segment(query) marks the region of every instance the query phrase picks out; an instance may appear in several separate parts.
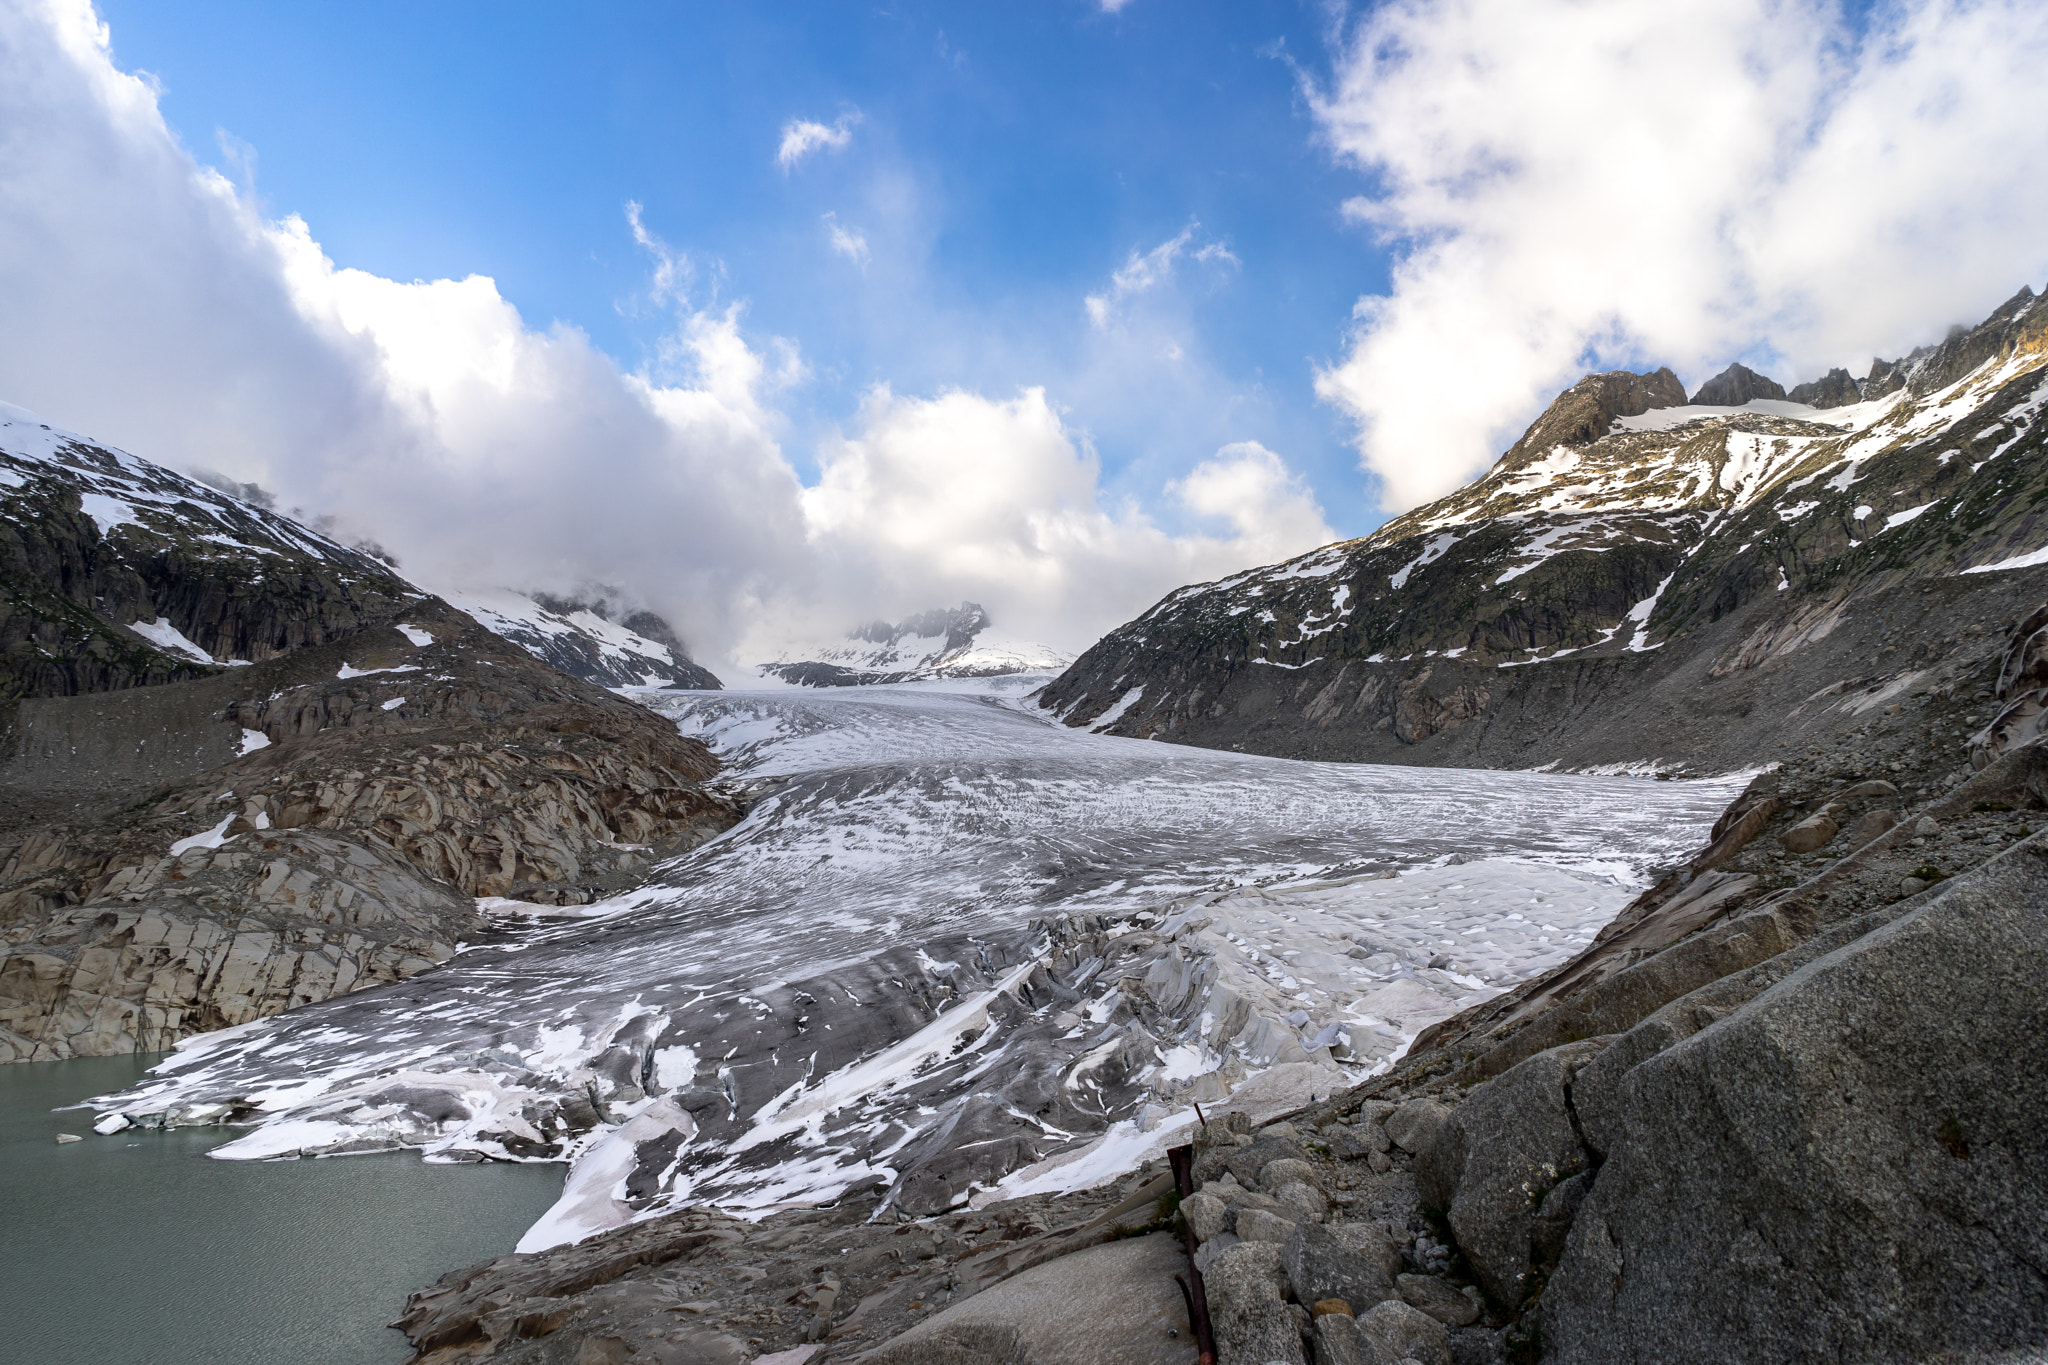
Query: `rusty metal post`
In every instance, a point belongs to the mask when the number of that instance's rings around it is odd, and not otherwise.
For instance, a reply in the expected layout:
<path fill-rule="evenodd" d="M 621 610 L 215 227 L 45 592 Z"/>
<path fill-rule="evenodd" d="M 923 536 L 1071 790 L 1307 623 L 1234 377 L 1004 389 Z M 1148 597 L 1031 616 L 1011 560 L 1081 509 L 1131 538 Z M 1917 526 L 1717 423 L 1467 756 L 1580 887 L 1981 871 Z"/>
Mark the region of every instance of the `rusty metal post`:
<path fill-rule="evenodd" d="M 1196 1240 L 1183 1217 L 1183 1242 L 1188 1261 L 1189 1282 L 1181 1287 L 1189 1303 L 1191 1326 L 1195 1335 L 1199 1365 L 1215 1365 L 1217 1357 L 1202 1275 L 1195 1264 Z M 1178 1192 L 1183 1201 L 1194 1193 L 1192 1174 L 1194 1147 L 1190 1144 L 1170 1149 L 1167 1154 Z"/>

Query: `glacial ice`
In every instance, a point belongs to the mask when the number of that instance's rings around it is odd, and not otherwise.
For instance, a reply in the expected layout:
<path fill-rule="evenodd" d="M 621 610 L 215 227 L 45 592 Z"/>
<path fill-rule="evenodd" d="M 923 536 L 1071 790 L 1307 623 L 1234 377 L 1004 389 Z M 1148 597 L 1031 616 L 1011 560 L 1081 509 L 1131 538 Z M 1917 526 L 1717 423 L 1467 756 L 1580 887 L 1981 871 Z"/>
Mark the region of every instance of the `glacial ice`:
<path fill-rule="evenodd" d="M 944 686 L 636 695 L 721 751 L 727 781 L 756 798 L 746 820 L 708 845 L 659 865 L 644 888 L 569 911 L 492 903 L 502 933 L 422 975 L 190 1041 L 137 1085 L 94 1106 L 149 1123 L 215 1106 L 253 1131 L 213 1154 L 230 1159 L 414 1148 L 431 1160 L 569 1160 L 569 1191 L 526 1241 L 541 1246 L 694 1201 L 756 1211 L 829 1199 L 854 1182 L 879 1178 L 925 1208 L 1001 1188 L 1067 1188 L 1139 1159 L 1173 1134 L 1191 1102 L 1328 1090 L 1386 1064 L 1426 1025 L 1572 956 L 1653 872 L 1693 846 L 1741 783 L 1305 763 L 1094 735 L 1053 724 L 1009 678 Z M 1020 1078 L 1043 1073 L 1050 1089 L 1038 1108 L 1000 1100 Z M 1156 1035 L 1131 1018 L 1134 991 L 1144 996 Z"/>

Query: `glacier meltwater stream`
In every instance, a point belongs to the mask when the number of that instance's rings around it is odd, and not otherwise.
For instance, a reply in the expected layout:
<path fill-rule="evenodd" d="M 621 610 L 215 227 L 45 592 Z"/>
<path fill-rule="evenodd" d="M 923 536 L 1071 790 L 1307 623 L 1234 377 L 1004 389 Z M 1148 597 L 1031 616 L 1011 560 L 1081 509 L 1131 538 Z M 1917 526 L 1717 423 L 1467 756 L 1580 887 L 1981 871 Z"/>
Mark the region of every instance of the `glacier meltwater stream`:
<path fill-rule="evenodd" d="M 1015 1190 L 1069 1187 L 1114 1172 L 1172 1134 L 1190 1100 L 1327 1091 L 1380 1065 L 1423 1025 L 1570 957 L 1632 896 L 1649 872 L 1695 847 L 1740 782 L 1311 764 L 1097 736 L 1061 727 L 1032 708 L 1017 679 L 951 687 L 637 695 L 721 751 L 726 779 L 756 798 L 745 822 L 707 846 L 661 865 L 641 890 L 591 906 L 536 914 L 501 905 L 504 934 L 423 975 L 197 1039 L 77 1120 L 77 1180 L 128 1151 L 136 1129 L 236 1124 L 211 1157 L 257 1159 L 418 1149 L 431 1162 L 571 1162 L 563 1197 L 524 1234 L 529 1249 L 695 1201 L 758 1209 L 828 1199 L 856 1182 L 889 1187 L 894 1207 L 914 1214 Z M 356 1199 L 376 1208 L 385 1159 L 357 1163 Z M 289 1200 L 290 1180 L 265 1180 L 252 1198 Z M 389 1320 L 397 1302 L 363 1304 L 364 1319 Z M 249 1306 L 199 1304 L 194 1312 L 234 1315 Z M 374 1230 L 352 1254 L 379 1256 Z"/>

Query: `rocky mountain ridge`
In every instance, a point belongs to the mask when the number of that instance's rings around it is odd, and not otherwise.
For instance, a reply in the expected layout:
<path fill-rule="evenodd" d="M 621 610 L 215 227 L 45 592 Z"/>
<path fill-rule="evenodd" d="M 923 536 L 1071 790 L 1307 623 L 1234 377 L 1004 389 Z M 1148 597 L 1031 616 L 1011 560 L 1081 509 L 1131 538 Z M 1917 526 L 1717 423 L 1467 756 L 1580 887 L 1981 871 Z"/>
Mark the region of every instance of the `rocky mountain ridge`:
<path fill-rule="evenodd" d="M 724 686 L 716 675 L 694 662 L 682 640 L 665 618 L 647 608 L 626 609 L 597 592 L 588 594 L 591 600 L 500 590 L 448 590 L 441 595 L 495 633 L 566 673 L 604 687 L 648 687 L 716 690 Z"/>
<path fill-rule="evenodd" d="M 1044 645 L 1008 641 L 992 634 L 992 621 L 981 605 L 965 601 L 957 608 L 928 611 L 895 623 L 878 620 L 853 628 L 842 641 L 787 649 L 776 661 L 760 665 L 761 673 L 803 686 L 849 686 L 1056 672 L 1072 662 L 1072 657 Z"/>
<path fill-rule="evenodd" d="M 1474 765 L 1650 763 L 1730 769 L 1760 762 L 1786 723 L 1846 724 L 1842 707 L 1812 694 L 1894 681 L 1997 630 L 2023 606 L 2047 536 L 2048 462 L 2039 412 L 2048 401 L 2048 310 L 2025 289 L 1978 326 L 1872 374 L 1879 396 L 1828 409 L 1757 397 L 1736 408 L 1689 404 L 1671 373 L 1590 375 L 1560 397 L 1485 475 L 1450 496 L 1397 517 L 1370 535 L 1215 583 L 1185 587 L 1095 644 L 1041 698 L 1064 721 L 1120 734 L 1305 757 Z"/>
<path fill-rule="evenodd" d="M 388 619 L 426 594 L 373 546 L 347 546 L 277 510 L 264 489 L 208 473 L 189 477 L 47 422 L 23 409 L 0 403 L 0 698 L 59 696 L 200 676 L 208 666 L 254 663 Z M 588 601 L 478 588 L 443 592 L 489 628 L 555 667 L 603 686 L 719 687 L 717 677 L 694 663 L 670 623 L 646 608 L 623 608 L 599 591 Z"/>
<path fill-rule="evenodd" d="M 650 860 L 692 847 L 738 820 L 737 804 L 704 788 L 717 761 L 665 720 L 561 669 L 400 578 L 387 562 L 329 539 L 271 510 L 8 409 L 0 412 L 0 695 L 7 704 L 0 767 L 0 1061 L 161 1050 L 181 1039 L 424 970 L 491 929 L 483 903 L 580 904 L 635 883 Z M 647 639 L 580 607 L 542 642 L 558 653 L 597 640 L 603 666 L 676 659 L 679 642 Z"/>
<path fill-rule="evenodd" d="M 198 677 L 216 665 L 260 662 L 391 618 L 424 595 L 380 561 L 267 510 L 151 463 L 48 424 L 22 409 L 0 404 L 0 698 L 70 695 Z"/>

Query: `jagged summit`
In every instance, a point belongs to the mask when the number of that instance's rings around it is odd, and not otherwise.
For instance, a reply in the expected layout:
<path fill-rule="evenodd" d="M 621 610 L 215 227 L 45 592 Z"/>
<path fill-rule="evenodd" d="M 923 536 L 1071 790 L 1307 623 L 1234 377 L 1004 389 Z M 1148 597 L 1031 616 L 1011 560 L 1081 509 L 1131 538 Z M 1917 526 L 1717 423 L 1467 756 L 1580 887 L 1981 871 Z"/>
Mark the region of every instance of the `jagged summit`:
<path fill-rule="evenodd" d="M 883 646 L 894 647 L 907 638 L 918 640 L 943 639 L 947 650 L 964 649 L 972 643 L 977 635 L 992 624 L 987 613 L 978 603 L 963 602 L 959 608 L 933 610 L 910 617 L 899 623 L 877 620 L 849 631 L 849 638 Z"/>
<path fill-rule="evenodd" d="M 846 686 L 944 679 L 1056 673 L 1072 662 L 1072 656 L 1042 644 L 1004 640 L 992 634 L 993 623 L 985 609 L 975 602 L 963 602 L 958 608 L 929 610 L 893 623 L 880 619 L 853 628 L 842 641 L 789 648 L 777 660 L 760 666 L 762 673 L 804 686 Z"/>
<path fill-rule="evenodd" d="M 1554 448 L 1585 446 L 1608 434 L 1618 418 L 1636 416 L 1653 409 L 1682 405 L 1686 400 L 1682 386 L 1670 368 L 1639 374 L 1624 370 L 1587 375 L 1559 396 L 1498 462 L 1497 469 L 1512 469 L 1544 457 Z"/>
<path fill-rule="evenodd" d="M 1702 385 L 1689 401 L 1693 406 L 1742 407 L 1756 399 L 1783 400 L 1788 396 L 1781 385 L 1739 363 L 1732 363 L 1723 371 Z"/>
<path fill-rule="evenodd" d="M 308 528 L 258 502 L 230 494 L 43 420 L 22 408 L 0 405 L 0 586 L 0 701 L 106 691 L 202 676 L 217 665 L 255 664 L 340 637 L 395 617 L 423 595 L 377 559 Z"/>
<path fill-rule="evenodd" d="M 1797 385 L 1785 395 L 1788 401 L 1822 410 L 1847 406 L 1864 400 L 1859 384 L 1846 369 L 1838 367 L 1829 371 L 1823 378 Z"/>

